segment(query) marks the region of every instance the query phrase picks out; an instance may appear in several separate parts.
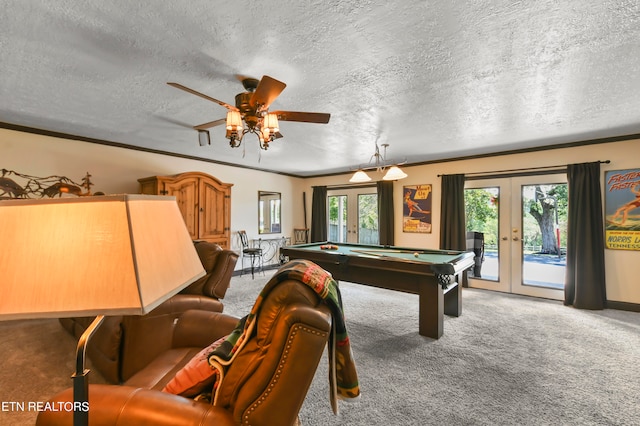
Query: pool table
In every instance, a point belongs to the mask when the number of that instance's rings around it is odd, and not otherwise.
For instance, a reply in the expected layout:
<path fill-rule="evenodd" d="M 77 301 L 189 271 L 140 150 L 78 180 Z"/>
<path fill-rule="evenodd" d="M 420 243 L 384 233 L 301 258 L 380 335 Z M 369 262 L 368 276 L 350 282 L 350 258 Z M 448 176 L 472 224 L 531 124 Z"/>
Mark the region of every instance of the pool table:
<path fill-rule="evenodd" d="M 324 242 L 286 246 L 281 248 L 281 254 L 291 259 L 306 259 L 312 261 L 331 273 L 334 279 L 416 294 L 419 296 L 419 334 L 436 339 L 443 335 L 443 315 L 461 316 L 461 289 L 462 273 L 474 265 L 474 252 L 467 252 L 444 250 L 433 250 L 387 246 Z"/>

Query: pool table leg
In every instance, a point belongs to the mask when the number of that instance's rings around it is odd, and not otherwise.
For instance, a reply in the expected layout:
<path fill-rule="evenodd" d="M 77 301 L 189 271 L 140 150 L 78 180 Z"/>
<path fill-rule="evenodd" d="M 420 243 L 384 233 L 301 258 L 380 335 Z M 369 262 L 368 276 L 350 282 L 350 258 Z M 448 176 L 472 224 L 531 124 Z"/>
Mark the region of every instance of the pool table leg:
<path fill-rule="evenodd" d="M 457 317 L 461 315 L 462 297 L 461 287 L 457 280 L 460 277 L 456 277 L 456 281 L 452 282 L 446 290 L 442 289 L 440 284 L 431 282 L 420 285 L 419 300 L 419 334 L 436 339 L 440 338 L 443 334 L 444 314 Z"/>
<path fill-rule="evenodd" d="M 440 338 L 443 335 L 444 293 L 440 285 L 432 282 L 420 284 L 419 299 L 419 334 L 425 336 L 436 339 Z"/>
<path fill-rule="evenodd" d="M 453 281 L 449 286 L 444 296 L 444 314 L 446 315 L 458 317 L 462 314 L 462 287 L 460 281 Z M 457 278 L 458 279 L 462 278 L 459 275 Z"/>

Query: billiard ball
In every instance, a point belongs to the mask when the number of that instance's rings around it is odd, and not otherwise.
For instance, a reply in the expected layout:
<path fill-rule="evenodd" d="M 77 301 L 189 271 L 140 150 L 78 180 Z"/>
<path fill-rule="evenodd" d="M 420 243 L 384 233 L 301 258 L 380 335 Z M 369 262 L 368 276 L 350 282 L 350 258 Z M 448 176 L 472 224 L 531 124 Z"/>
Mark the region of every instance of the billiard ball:
<path fill-rule="evenodd" d="M 419 257 L 419 253 L 418 252 L 414 252 L 414 257 L 418 258 Z"/>

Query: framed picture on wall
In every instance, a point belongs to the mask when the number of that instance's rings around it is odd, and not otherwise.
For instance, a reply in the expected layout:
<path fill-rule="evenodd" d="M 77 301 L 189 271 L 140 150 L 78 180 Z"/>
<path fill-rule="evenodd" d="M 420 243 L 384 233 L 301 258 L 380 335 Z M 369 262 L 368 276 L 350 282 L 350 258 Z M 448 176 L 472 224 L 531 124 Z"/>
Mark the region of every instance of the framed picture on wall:
<path fill-rule="evenodd" d="M 628 169 L 624 170 L 610 171 L 605 172 L 605 246 L 610 249 L 629 250 L 640 250 L 640 169 Z"/>
<path fill-rule="evenodd" d="M 432 225 L 432 195 L 431 197 L 432 187 L 431 183 L 422 185 L 411 185 L 403 187 L 403 232 L 418 233 L 431 233 Z"/>

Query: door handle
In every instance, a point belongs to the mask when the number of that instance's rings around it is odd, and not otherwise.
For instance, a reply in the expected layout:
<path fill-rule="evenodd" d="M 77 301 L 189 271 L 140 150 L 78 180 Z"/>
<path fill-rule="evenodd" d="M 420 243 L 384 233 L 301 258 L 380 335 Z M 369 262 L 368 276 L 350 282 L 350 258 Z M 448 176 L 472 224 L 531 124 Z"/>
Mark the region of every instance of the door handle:
<path fill-rule="evenodd" d="M 518 241 L 519 239 L 519 238 L 514 236 L 512 239 L 514 240 L 512 241 Z"/>
<path fill-rule="evenodd" d="M 501 238 L 503 241 L 507 241 L 508 239 L 509 238 L 505 236 Z"/>

